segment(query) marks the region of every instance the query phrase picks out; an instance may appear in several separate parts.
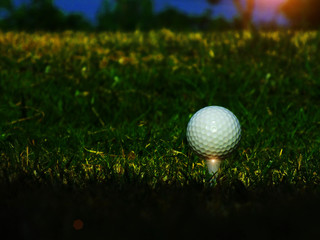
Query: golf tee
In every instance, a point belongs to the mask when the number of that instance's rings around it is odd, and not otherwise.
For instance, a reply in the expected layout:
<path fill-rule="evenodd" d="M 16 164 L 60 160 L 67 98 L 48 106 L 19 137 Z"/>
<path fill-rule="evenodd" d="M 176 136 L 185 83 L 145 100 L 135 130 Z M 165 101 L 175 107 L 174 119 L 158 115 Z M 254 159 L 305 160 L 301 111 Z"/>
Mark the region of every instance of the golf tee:
<path fill-rule="evenodd" d="M 214 175 L 218 172 L 221 162 L 221 160 L 213 159 L 208 159 L 210 160 L 206 160 L 206 165 L 207 163 L 208 170 L 210 174 Z"/>

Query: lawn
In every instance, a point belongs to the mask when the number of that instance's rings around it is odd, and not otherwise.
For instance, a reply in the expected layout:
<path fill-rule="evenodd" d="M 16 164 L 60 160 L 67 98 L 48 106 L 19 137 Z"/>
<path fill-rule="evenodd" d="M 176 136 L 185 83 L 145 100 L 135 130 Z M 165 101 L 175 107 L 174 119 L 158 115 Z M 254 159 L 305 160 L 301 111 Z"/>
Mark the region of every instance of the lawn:
<path fill-rule="evenodd" d="M 134 237 L 153 239 L 176 238 L 198 238 L 210 235 L 215 239 L 266 239 L 311 238 L 318 233 L 320 206 L 320 164 L 319 160 L 320 138 L 320 54 L 320 32 L 279 31 L 275 32 L 174 32 L 164 29 L 160 31 L 122 33 L 96 33 L 74 32 L 50 33 L 0 32 L 0 205 L 2 227 L 13 237 L 17 235 L 19 239 L 84 239 L 101 237 L 115 239 Z M 236 151 L 222 163 L 217 179 L 208 174 L 204 161 L 189 149 L 185 134 L 188 121 L 197 110 L 208 105 L 216 105 L 228 108 L 237 116 L 242 127 L 242 138 Z"/>

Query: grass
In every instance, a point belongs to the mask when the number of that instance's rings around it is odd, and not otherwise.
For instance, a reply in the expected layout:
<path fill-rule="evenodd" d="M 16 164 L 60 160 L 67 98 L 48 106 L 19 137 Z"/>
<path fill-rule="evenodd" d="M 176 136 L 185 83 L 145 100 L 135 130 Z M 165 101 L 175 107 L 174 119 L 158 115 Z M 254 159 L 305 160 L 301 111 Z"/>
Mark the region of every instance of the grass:
<path fill-rule="evenodd" d="M 0 152 L 1 210 L 3 214 L 3 225 L 12 235 L 16 234 L 22 238 L 43 238 L 50 239 L 85 238 L 102 236 L 116 238 L 136 236 L 158 239 L 172 237 L 193 237 L 206 236 L 208 228 L 217 239 L 236 238 L 271 238 L 298 237 L 309 238 L 316 233 L 320 194 L 319 182 L 320 114 L 319 50 L 320 36 L 319 32 L 249 32 L 175 33 L 165 29 L 160 31 L 125 33 L 83 33 L 79 32 L 45 33 L 0 32 Z M 221 105 L 233 111 L 242 125 L 242 138 L 238 149 L 222 165 L 217 179 L 213 183 L 203 160 L 198 158 L 189 148 L 185 136 L 186 125 L 194 112 L 207 105 Z M 80 231 L 72 224 L 78 219 L 84 223 Z"/>

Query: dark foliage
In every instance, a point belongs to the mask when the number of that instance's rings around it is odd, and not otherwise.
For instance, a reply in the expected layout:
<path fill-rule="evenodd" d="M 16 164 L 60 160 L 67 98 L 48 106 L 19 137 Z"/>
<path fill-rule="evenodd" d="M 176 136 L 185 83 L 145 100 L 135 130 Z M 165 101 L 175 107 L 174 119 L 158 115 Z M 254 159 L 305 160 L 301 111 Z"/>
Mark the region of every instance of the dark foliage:
<path fill-rule="evenodd" d="M 320 16 L 319 12 L 320 6 L 320 1 L 316 0 L 288 0 L 282 5 L 280 10 L 284 13 L 286 17 L 291 23 L 293 27 L 298 28 L 319 28 L 320 26 Z"/>
<path fill-rule="evenodd" d="M 51 31 L 70 30 L 68 29 L 79 30 L 87 30 L 91 28 L 91 24 L 80 14 L 74 14 L 66 15 L 55 6 L 54 5 L 52 0 L 32 0 L 29 5 L 23 5 L 14 9 L 12 1 L 7 0 L 5 4 L 2 5 L 2 9 L 4 9 L 9 13 L 8 16 L 1 20 L 0 23 L 1 28 L 7 30 L 16 30 L 35 31 L 40 30 Z"/>

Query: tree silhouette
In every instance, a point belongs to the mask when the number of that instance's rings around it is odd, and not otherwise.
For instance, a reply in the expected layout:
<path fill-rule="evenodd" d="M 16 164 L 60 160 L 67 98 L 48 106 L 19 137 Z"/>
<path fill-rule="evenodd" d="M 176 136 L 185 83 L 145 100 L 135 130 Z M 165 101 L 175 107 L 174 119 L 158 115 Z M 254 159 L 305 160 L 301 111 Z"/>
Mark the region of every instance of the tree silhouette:
<path fill-rule="evenodd" d="M 232 0 L 240 15 L 241 27 L 245 29 L 250 28 L 252 24 L 252 17 L 254 6 L 255 0 L 246 0 L 246 3 L 245 8 L 241 2 L 241 0 Z M 211 4 L 216 4 L 220 2 L 222 0 L 206 0 Z"/>
<path fill-rule="evenodd" d="M 153 5 L 151 0 L 118 0 L 114 1 L 104 0 L 102 6 L 97 18 L 98 22 L 98 29 L 103 30 L 120 30 L 131 31 L 137 29 L 145 30 L 153 27 L 154 20 L 153 9 Z"/>
<path fill-rule="evenodd" d="M 184 14 L 180 12 L 174 8 L 170 7 L 163 11 L 158 14 L 157 19 L 157 24 L 161 29 L 161 27 L 168 28 L 175 30 L 181 30 L 185 29 L 191 25 L 192 23 L 192 19 L 185 14 Z"/>
<path fill-rule="evenodd" d="M 0 9 L 4 9 L 10 12 L 13 10 L 13 5 L 12 0 L 1 0 L 0 3 Z"/>
<path fill-rule="evenodd" d="M 4 19 L 8 16 L 10 16 L 13 10 L 14 9 L 13 4 L 11 0 L 1 0 L 0 3 L 0 28 L 4 28 L 5 25 L 6 27 L 6 23 Z"/>
<path fill-rule="evenodd" d="M 252 15 L 253 13 L 255 0 L 246 0 L 246 7 L 245 7 L 242 5 L 240 0 L 233 0 L 233 2 L 237 9 L 241 17 L 242 25 L 243 28 L 246 29 L 250 28 L 252 24 Z"/>
<path fill-rule="evenodd" d="M 283 12 L 286 17 L 290 22 L 293 27 L 298 28 L 319 28 L 320 26 L 320 16 L 319 12 L 320 6 L 320 1 L 318 0 L 288 0 L 280 7 L 280 11 Z"/>
<path fill-rule="evenodd" d="M 211 4 L 216 4 L 222 1 L 220 0 L 207 0 L 207 2 L 209 2 Z"/>
<path fill-rule="evenodd" d="M 1 28 L 6 29 L 22 30 L 31 31 L 42 30 L 53 31 L 57 31 L 69 29 L 80 30 L 88 30 L 91 26 L 89 22 L 81 15 L 77 14 L 65 15 L 53 4 L 53 0 L 32 0 L 28 5 L 24 4 L 16 8 L 13 6 L 12 1 L 8 0 L 1 0 L 0 8 L 6 9 L 9 13 L 8 17 L 1 21 Z"/>
<path fill-rule="evenodd" d="M 70 30 L 80 30 L 84 31 L 93 29 L 92 28 L 92 26 L 83 16 L 83 15 L 75 13 L 71 13 L 73 14 L 66 15 L 64 20 L 63 29 Z"/>
<path fill-rule="evenodd" d="M 115 30 L 116 28 L 115 24 L 113 24 L 114 21 L 113 6 L 109 0 L 104 0 L 97 15 L 97 23 L 98 21 L 97 29 L 100 30 Z"/>

